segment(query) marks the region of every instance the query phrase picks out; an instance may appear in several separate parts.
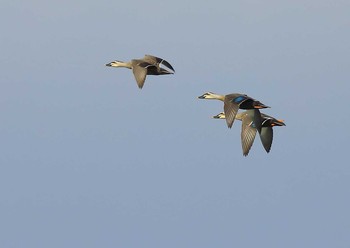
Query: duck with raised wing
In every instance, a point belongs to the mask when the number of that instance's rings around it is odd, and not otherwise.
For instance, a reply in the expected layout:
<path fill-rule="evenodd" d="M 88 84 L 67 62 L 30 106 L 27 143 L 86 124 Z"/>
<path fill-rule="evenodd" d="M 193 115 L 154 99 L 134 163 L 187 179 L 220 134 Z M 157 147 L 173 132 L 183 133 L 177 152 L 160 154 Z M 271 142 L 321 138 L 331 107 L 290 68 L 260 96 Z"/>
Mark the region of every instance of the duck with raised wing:
<path fill-rule="evenodd" d="M 221 95 L 210 92 L 207 92 L 197 98 L 202 99 L 213 99 L 220 100 L 224 102 L 224 112 L 226 117 L 226 121 L 228 128 L 231 128 L 235 119 L 238 109 L 255 109 L 256 113 L 260 113 L 258 109 L 266 108 L 270 108 L 259 101 L 258 101 L 246 95 L 247 94 L 234 93 L 226 95 Z M 261 127 L 261 118 L 260 114 L 256 114 L 254 117 L 254 121 L 257 129 L 260 133 Z"/>
<path fill-rule="evenodd" d="M 237 114 L 235 118 L 242 121 L 241 136 L 241 141 L 243 153 L 244 156 L 247 156 L 255 138 L 257 130 L 253 121 L 254 117 L 254 110 L 248 110 Z M 261 127 L 260 138 L 263 145 L 267 153 L 270 151 L 272 143 L 273 137 L 273 131 L 272 127 L 277 126 L 285 126 L 284 120 L 278 120 L 268 115 L 261 113 Z M 217 115 L 212 117 L 218 119 L 225 119 L 225 114 L 226 113 L 222 112 Z"/>
<path fill-rule="evenodd" d="M 150 55 L 146 55 L 141 59 L 133 59 L 129 62 L 125 62 L 116 60 L 106 64 L 106 66 L 115 67 L 122 67 L 130 69 L 131 68 L 139 88 L 142 89 L 147 75 L 159 75 L 174 74 L 175 72 L 174 68 L 172 67 L 170 63 L 165 60 L 161 58 Z M 164 66 L 168 68 L 164 68 Z"/>

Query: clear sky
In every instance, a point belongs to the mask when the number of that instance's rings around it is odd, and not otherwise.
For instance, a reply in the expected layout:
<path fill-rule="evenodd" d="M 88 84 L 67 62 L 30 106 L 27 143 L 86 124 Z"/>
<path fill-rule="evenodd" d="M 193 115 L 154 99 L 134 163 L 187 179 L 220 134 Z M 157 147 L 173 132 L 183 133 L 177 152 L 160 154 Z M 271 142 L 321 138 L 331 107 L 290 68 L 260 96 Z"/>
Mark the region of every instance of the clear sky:
<path fill-rule="evenodd" d="M 302 248 L 307 247 L 350 247 L 350 165 L 348 157 L 350 132 L 348 128 L 350 123 L 349 108 L 350 2 L 346 0 L 308 0 L 166 1 L 83 1 L 3 0 L 0 9 L 0 152 L 0 247 L 52 248 L 71 247 L 185 248 L 234 247 Z M 275 128 L 272 149 L 268 155 L 257 138 L 247 158 L 242 156 L 240 140 L 240 122 L 236 122 L 230 131 L 223 121 L 209 118 L 222 111 L 222 102 L 196 99 L 207 90 L 220 94 L 245 93 L 272 107 L 264 112 L 285 121 L 287 126 Z M 145 54 L 152 54 L 168 60 L 177 71 L 173 76 L 147 76 L 144 88 L 139 91 L 130 69 L 105 67 L 109 61 L 141 58 Z"/>

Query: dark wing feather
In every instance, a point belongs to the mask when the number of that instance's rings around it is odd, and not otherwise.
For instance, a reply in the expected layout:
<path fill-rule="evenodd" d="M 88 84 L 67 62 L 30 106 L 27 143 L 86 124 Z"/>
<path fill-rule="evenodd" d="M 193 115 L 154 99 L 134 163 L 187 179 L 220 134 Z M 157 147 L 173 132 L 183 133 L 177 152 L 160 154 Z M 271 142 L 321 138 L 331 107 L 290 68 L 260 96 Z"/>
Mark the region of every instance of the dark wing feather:
<path fill-rule="evenodd" d="M 263 113 L 261 113 L 262 123 L 262 127 L 277 126 L 285 126 L 285 124 L 282 120 L 278 120 L 275 118 Z"/>
<path fill-rule="evenodd" d="M 174 73 L 163 68 L 160 68 L 159 75 L 174 74 Z"/>
<path fill-rule="evenodd" d="M 245 116 L 242 120 L 241 140 L 242 149 L 244 157 L 245 156 L 247 156 L 253 144 L 256 134 L 257 129 L 251 126 L 252 122 L 251 118 L 248 117 L 250 116 Z"/>
<path fill-rule="evenodd" d="M 261 133 L 262 121 L 262 119 L 260 111 L 258 109 L 254 109 L 254 116 L 253 118 L 254 124 L 259 133 Z"/>
<path fill-rule="evenodd" d="M 175 71 L 175 70 L 171 65 L 170 63 L 165 60 L 163 60 L 159 63 L 161 64 L 172 70 L 174 73 Z"/>
<path fill-rule="evenodd" d="M 262 143 L 267 153 L 270 151 L 272 145 L 273 137 L 273 128 L 271 127 L 264 127 L 261 129 L 260 138 Z"/>
<path fill-rule="evenodd" d="M 159 66 L 159 64 L 161 64 L 167 67 L 173 71 L 174 73 L 175 71 L 173 67 L 172 67 L 170 63 L 163 59 L 155 56 L 149 55 L 145 55 L 143 59 L 145 61 L 155 65 Z M 166 73 L 169 74 L 171 73 Z"/>
<path fill-rule="evenodd" d="M 146 75 L 159 75 L 159 72 L 157 66 L 153 64 L 151 64 L 147 62 L 141 62 L 137 64 L 139 65 L 137 66 L 140 66 L 146 69 L 147 71 Z"/>

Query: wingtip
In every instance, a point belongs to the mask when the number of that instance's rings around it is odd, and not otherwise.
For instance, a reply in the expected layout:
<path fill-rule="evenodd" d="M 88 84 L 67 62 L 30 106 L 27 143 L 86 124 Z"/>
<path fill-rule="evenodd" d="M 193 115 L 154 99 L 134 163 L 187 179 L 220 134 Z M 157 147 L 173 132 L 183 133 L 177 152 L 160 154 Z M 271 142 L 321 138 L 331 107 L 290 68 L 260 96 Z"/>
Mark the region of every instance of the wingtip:
<path fill-rule="evenodd" d="M 232 128 L 234 121 L 230 122 L 229 123 L 228 119 L 226 119 L 227 126 L 230 130 Z"/>

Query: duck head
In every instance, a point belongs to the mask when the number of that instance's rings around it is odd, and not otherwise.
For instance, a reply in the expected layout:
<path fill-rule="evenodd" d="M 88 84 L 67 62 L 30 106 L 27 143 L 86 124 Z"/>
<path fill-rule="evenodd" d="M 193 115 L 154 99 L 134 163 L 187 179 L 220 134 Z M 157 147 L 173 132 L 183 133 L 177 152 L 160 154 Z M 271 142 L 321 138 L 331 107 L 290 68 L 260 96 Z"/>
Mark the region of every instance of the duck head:
<path fill-rule="evenodd" d="M 124 63 L 124 62 L 116 60 L 114 61 L 113 61 L 109 63 L 106 64 L 106 66 L 113 67 L 122 67 Z"/>
<path fill-rule="evenodd" d="M 212 92 L 207 92 L 197 98 L 202 99 L 216 99 L 223 100 L 224 98 L 224 96 L 216 94 Z"/>
<path fill-rule="evenodd" d="M 226 113 L 222 112 L 218 114 L 212 117 L 212 118 L 217 119 L 225 119 L 225 114 Z"/>

